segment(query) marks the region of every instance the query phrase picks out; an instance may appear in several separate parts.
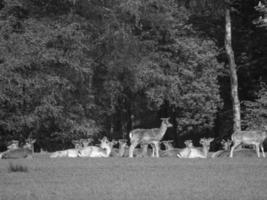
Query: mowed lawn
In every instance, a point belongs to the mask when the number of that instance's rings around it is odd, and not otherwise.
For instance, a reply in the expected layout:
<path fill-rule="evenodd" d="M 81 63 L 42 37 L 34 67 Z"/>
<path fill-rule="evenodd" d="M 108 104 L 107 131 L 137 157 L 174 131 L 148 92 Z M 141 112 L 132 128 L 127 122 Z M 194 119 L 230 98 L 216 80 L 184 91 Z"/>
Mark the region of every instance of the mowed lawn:
<path fill-rule="evenodd" d="M 219 200 L 231 199 L 254 200 L 267 200 L 267 159 L 249 158 L 236 158 L 232 159 L 226 158 L 211 159 L 205 160 L 200 159 L 190 160 L 174 158 L 136 158 L 132 159 L 126 158 L 105 158 L 83 159 L 79 158 L 73 159 L 69 158 L 53 159 L 39 157 L 32 160 L 0 160 L 0 200 L 30 200 L 34 199 L 49 200 L 78 200 L 82 199 L 91 200 L 171 200 L 187 199 L 202 200 L 206 199 Z M 28 172 L 7 172 L 11 162 L 15 164 L 26 166 L 28 167 Z"/>

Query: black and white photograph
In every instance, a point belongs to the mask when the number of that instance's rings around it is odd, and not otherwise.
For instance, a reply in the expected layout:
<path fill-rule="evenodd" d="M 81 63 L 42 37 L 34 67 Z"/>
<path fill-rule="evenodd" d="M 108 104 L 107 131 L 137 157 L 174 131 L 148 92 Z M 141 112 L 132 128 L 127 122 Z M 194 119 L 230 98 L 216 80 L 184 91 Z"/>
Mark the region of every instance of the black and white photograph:
<path fill-rule="evenodd" d="M 267 80 L 267 0 L 0 0 L 0 200 L 267 200 Z"/>

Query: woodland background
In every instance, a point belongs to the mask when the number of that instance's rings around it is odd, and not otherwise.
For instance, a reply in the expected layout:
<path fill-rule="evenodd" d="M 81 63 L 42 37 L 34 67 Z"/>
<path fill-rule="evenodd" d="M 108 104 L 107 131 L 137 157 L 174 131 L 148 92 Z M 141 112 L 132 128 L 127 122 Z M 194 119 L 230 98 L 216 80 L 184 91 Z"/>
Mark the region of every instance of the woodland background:
<path fill-rule="evenodd" d="M 103 136 L 116 139 L 127 138 L 130 130 L 139 127 L 148 128 L 159 127 L 161 117 L 169 117 L 174 127 L 168 130 L 164 139 L 173 139 L 176 146 L 181 146 L 186 138 L 216 137 L 215 142 L 232 135 L 233 119 L 229 72 L 224 46 L 225 23 L 224 18 L 224 1 L 216 0 L 0 0 L 0 145 L 3 149 L 9 140 L 16 139 L 22 141 L 29 137 L 37 138 L 36 147 L 51 150 L 70 147 L 72 139 L 92 137 L 96 139 Z M 232 4 L 231 16 L 232 20 L 233 48 L 238 69 L 239 87 L 239 97 L 241 101 L 242 121 L 242 129 L 256 129 L 266 125 L 267 109 L 267 31 L 265 26 L 257 26 L 254 22 L 261 15 L 254 7 L 260 2 L 256 0 L 234 0 Z"/>

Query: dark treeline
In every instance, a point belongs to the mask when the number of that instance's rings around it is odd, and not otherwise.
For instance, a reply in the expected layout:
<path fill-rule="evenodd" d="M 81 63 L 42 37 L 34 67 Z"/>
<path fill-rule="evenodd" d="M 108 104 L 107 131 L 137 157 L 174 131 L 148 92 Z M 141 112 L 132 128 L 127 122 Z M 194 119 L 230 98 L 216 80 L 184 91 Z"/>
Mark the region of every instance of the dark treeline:
<path fill-rule="evenodd" d="M 232 106 L 231 102 L 229 72 L 224 47 L 224 1 L 206 0 L 90 0 L 0 0 L 0 142 L 3 147 L 9 140 L 16 139 L 22 141 L 29 137 L 37 138 L 37 147 L 50 150 L 70 147 L 72 139 L 92 137 L 98 138 L 104 135 L 110 138 L 127 138 L 130 130 L 137 127 L 150 128 L 159 126 L 161 117 L 169 117 L 174 127 L 168 131 L 165 137 L 174 140 L 177 146 L 182 145 L 185 138 L 210 136 L 218 138 L 229 137 L 232 132 Z M 253 23 L 261 14 L 254 8 L 259 2 L 255 0 L 232 1 L 233 43 L 238 71 L 243 128 L 260 128 L 266 122 L 267 110 L 267 55 L 267 30 Z"/>

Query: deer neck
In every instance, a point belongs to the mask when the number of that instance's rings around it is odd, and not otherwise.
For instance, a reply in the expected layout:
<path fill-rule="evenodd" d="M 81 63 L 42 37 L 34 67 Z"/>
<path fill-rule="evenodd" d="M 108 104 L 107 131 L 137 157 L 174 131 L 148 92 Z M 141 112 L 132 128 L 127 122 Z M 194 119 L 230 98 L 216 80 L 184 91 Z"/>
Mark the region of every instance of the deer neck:
<path fill-rule="evenodd" d="M 164 135 L 167 129 L 167 126 L 163 123 L 162 123 L 159 129 L 159 134 L 161 137 L 161 139 Z"/>
<path fill-rule="evenodd" d="M 112 147 L 110 146 L 108 146 L 103 149 L 105 149 L 105 153 L 107 157 L 111 154 Z"/>
<path fill-rule="evenodd" d="M 209 147 L 208 147 L 204 145 L 202 150 L 203 154 L 206 158 L 208 157 Z"/>
<path fill-rule="evenodd" d="M 167 145 L 166 146 L 166 150 L 169 151 L 173 150 L 173 147 L 169 144 Z"/>

